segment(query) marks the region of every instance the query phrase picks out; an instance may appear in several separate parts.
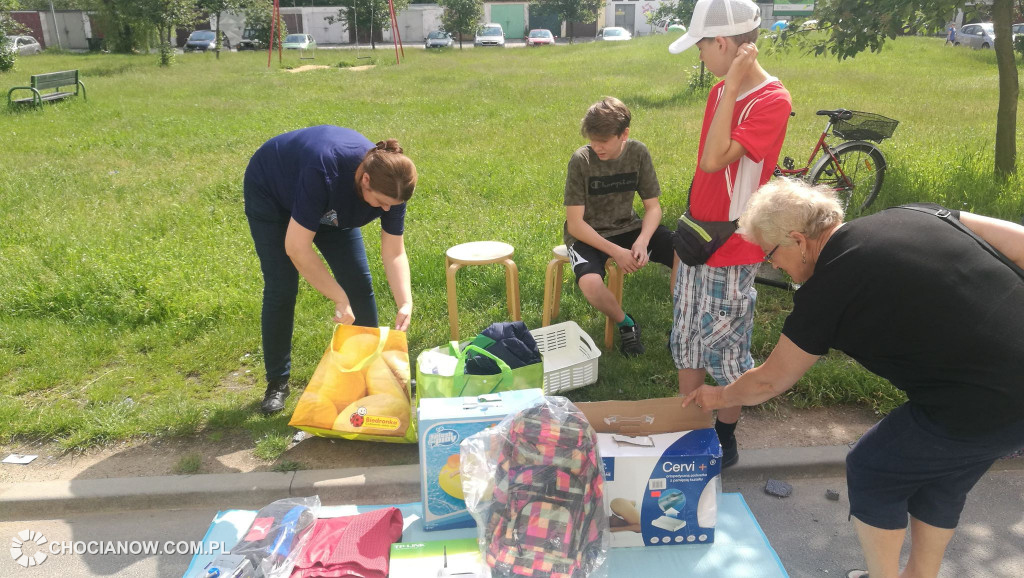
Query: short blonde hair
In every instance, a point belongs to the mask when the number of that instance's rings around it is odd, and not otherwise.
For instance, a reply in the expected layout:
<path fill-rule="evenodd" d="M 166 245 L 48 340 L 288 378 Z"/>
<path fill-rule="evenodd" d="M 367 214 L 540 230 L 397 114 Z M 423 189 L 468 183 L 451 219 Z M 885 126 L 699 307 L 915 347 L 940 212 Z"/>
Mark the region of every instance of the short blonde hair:
<path fill-rule="evenodd" d="M 790 232 L 799 232 L 811 239 L 816 239 L 825 231 L 843 221 L 844 212 L 834 190 L 823 186 L 812 186 L 801 180 L 785 178 L 777 178 L 762 186 L 752 197 L 739 222 L 744 235 L 751 241 L 765 245 L 790 245 L 794 243 L 789 236 Z"/>

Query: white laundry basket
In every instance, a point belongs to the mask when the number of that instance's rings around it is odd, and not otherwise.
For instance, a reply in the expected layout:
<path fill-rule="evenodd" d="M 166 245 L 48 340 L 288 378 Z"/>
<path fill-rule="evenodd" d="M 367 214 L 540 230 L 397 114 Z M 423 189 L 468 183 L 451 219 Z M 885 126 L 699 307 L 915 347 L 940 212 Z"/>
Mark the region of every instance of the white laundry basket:
<path fill-rule="evenodd" d="M 543 356 L 543 387 L 545 395 L 553 395 L 595 383 L 598 377 L 598 362 L 601 352 L 589 335 L 585 332 L 572 320 L 536 329 L 530 332 L 536 341 L 539 349 Z"/>

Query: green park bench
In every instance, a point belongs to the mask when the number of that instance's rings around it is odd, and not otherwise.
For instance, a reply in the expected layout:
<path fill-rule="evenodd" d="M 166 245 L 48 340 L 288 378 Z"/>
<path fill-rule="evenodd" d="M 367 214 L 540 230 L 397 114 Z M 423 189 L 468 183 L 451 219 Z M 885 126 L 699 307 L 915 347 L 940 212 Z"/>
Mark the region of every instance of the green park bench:
<path fill-rule="evenodd" d="M 44 101 L 51 101 L 60 100 L 72 96 L 78 96 L 80 86 L 83 99 L 86 98 L 85 86 L 79 79 L 79 74 L 78 70 L 65 71 L 33 75 L 29 78 L 31 86 L 15 87 L 11 88 L 8 93 L 8 106 L 19 104 L 31 104 L 41 107 Z M 32 96 L 15 100 L 11 100 L 13 93 L 19 90 L 28 90 L 32 91 Z M 60 90 L 63 88 L 73 86 L 74 92 Z M 41 91 L 53 89 L 53 92 L 42 93 Z"/>

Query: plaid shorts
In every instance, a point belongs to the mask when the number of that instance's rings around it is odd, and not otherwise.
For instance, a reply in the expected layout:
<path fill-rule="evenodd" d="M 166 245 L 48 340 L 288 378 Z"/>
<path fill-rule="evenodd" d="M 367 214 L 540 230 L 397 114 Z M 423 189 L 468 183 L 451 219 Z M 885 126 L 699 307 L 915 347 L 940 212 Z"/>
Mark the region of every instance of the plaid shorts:
<path fill-rule="evenodd" d="M 673 326 L 669 340 L 672 357 L 678 369 L 706 369 L 719 385 L 728 385 L 754 365 L 750 349 L 757 292 L 753 285 L 759 264 L 722 267 L 679 265 L 674 294 Z"/>

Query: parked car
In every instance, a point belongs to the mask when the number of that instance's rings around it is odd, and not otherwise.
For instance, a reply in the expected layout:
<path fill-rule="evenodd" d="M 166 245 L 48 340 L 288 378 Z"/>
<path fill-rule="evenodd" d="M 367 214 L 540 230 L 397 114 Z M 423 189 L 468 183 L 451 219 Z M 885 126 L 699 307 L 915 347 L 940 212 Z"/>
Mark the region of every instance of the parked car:
<path fill-rule="evenodd" d="M 632 39 L 631 33 L 624 28 L 620 27 L 616 27 L 606 27 L 600 30 L 597 36 L 598 40 L 609 41 L 627 41 Z"/>
<path fill-rule="evenodd" d="M 13 47 L 16 52 L 20 55 L 38 54 L 43 51 L 42 47 L 32 36 L 14 35 L 4 37 L 3 42 L 4 48 Z"/>
<path fill-rule="evenodd" d="M 283 49 L 306 50 L 311 50 L 316 48 L 316 40 L 309 34 L 288 34 L 285 38 L 282 44 Z"/>
<path fill-rule="evenodd" d="M 544 29 L 535 29 L 530 31 L 526 38 L 527 46 L 555 45 L 555 39 L 551 31 Z"/>
<path fill-rule="evenodd" d="M 186 41 L 183 49 L 185 52 L 194 51 L 204 51 L 216 49 L 216 33 L 212 30 L 197 30 L 192 32 Z M 226 50 L 230 50 L 231 46 L 228 38 L 224 31 L 221 31 L 221 49 Z"/>
<path fill-rule="evenodd" d="M 978 49 L 988 49 L 993 47 L 995 36 L 992 23 L 978 23 L 963 25 L 956 34 L 954 44 L 958 46 L 963 45 Z"/>
<path fill-rule="evenodd" d="M 677 31 L 686 33 L 686 26 L 679 19 L 671 17 L 666 17 L 660 19 L 653 23 L 652 28 L 654 34 L 663 34 L 669 32 L 675 32 Z"/>
<path fill-rule="evenodd" d="M 436 30 L 429 32 L 425 40 L 425 49 L 436 48 L 443 48 L 452 47 L 454 42 L 451 34 L 442 30 Z"/>
<path fill-rule="evenodd" d="M 255 30 L 247 27 L 243 32 L 241 39 L 237 44 L 235 48 L 239 51 L 248 50 L 259 50 L 267 47 L 265 42 L 260 38 L 258 38 Z"/>
<path fill-rule="evenodd" d="M 1013 24 L 1011 29 L 1015 39 L 1019 35 L 1024 34 L 1024 23 L 1016 23 L 1018 24 Z"/>
<path fill-rule="evenodd" d="M 502 26 L 496 23 L 488 23 L 481 26 L 476 33 L 474 40 L 474 46 L 482 47 L 485 46 L 496 46 L 505 47 L 505 37 Z"/>

